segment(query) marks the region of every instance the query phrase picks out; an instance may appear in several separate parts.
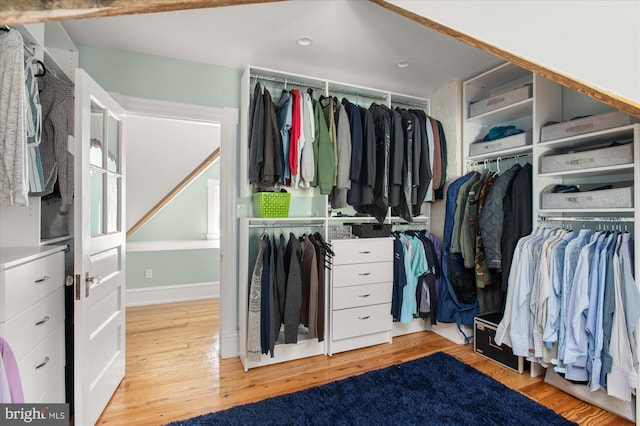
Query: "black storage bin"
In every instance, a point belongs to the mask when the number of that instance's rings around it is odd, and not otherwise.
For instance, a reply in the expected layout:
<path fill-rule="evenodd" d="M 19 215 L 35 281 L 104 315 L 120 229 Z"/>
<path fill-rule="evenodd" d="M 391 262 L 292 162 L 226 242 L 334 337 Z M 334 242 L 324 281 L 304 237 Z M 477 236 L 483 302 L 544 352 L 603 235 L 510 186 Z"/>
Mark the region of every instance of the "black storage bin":
<path fill-rule="evenodd" d="M 392 225 L 390 224 L 366 223 L 361 224 L 351 224 L 352 230 L 352 234 L 360 238 L 373 238 L 390 237 L 392 230 Z"/>
<path fill-rule="evenodd" d="M 494 342 L 497 326 L 501 320 L 503 315 L 500 311 L 479 316 L 474 318 L 474 351 L 505 366 L 506 367 L 519 373 L 523 373 L 528 362 L 523 357 L 514 355 L 511 348 L 503 344 L 499 346 Z"/>

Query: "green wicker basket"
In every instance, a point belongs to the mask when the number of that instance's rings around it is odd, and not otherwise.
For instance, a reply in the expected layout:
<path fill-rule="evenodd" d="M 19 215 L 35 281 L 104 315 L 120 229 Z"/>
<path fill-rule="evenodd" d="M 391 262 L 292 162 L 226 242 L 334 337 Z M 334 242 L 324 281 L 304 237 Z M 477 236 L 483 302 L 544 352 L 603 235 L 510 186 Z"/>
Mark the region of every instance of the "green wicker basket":
<path fill-rule="evenodd" d="M 253 198 L 255 217 L 272 218 L 284 218 L 289 216 L 290 193 L 284 192 L 259 192 L 253 194 Z"/>

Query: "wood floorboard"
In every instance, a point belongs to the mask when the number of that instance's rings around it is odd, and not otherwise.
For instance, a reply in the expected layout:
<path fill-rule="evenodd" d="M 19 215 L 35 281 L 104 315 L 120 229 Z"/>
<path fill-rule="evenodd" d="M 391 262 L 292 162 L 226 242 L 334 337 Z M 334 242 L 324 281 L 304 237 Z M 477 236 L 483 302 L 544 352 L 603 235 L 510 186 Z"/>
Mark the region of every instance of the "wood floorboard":
<path fill-rule="evenodd" d="M 533 378 L 527 373 L 521 375 L 473 352 L 473 345 L 458 345 L 434 333 L 421 332 L 395 337 L 392 344 L 383 344 L 328 356 L 316 356 L 244 371 L 238 357 L 227 359 L 219 359 L 219 300 L 209 300 L 127 308 L 126 375 L 98 421 L 102 425 L 159 425 L 275 396 L 294 392 L 426 356 L 442 350 L 580 425 L 591 426 L 617 425 L 630 426 L 634 424 L 615 415 L 579 400 L 544 382 L 542 377 Z"/>

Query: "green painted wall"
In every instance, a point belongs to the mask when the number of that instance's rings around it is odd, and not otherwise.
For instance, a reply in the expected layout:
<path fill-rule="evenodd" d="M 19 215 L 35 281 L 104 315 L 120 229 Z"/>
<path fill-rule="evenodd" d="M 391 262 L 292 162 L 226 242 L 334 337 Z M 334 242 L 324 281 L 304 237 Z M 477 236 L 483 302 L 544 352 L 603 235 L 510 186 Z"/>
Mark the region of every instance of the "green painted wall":
<path fill-rule="evenodd" d="M 208 214 L 207 210 L 208 192 L 207 183 L 208 179 L 219 179 L 220 175 L 219 160 L 210 166 L 198 177 L 178 194 L 175 198 L 128 239 L 129 242 L 138 241 L 189 240 L 204 240 L 208 225 L 207 218 Z"/>
<path fill-rule="evenodd" d="M 79 44 L 79 65 L 107 91 L 129 96 L 215 107 L 228 107 L 239 108 L 241 70 L 134 53 Z M 220 281 L 220 249 L 201 249 L 194 250 L 139 252 L 127 252 L 127 289 Z M 207 179 L 219 178 L 219 164 L 215 163 L 186 188 L 170 203 L 127 241 L 203 240 L 207 231 Z M 153 278 L 145 279 L 145 269 L 153 269 Z"/>
<path fill-rule="evenodd" d="M 220 248 L 210 249 L 141 252 L 128 252 L 126 268 L 127 280 L 127 288 L 140 288 L 193 283 L 220 282 Z M 204 240 L 208 225 L 207 199 L 208 195 L 207 179 L 219 179 L 219 161 L 216 161 L 141 228 L 129 238 L 127 242 L 147 241 Z M 153 269 L 153 278 L 145 279 L 145 269 Z"/>
<path fill-rule="evenodd" d="M 240 83 L 242 70 L 192 62 L 183 61 L 167 58 L 79 44 L 78 48 L 79 54 L 79 67 L 83 69 L 107 91 L 129 96 L 170 101 L 207 106 L 240 108 Z"/>
<path fill-rule="evenodd" d="M 219 277 L 219 249 L 203 250 L 158 251 L 150 252 L 132 252 L 127 254 L 126 276 L 128 289 L 164 286 L 191 283 L 199 283 L 219 281 L 213 277 Z M 145 279 L 145 269 L 152 269 L 154 276 L 150 279 Z"/>

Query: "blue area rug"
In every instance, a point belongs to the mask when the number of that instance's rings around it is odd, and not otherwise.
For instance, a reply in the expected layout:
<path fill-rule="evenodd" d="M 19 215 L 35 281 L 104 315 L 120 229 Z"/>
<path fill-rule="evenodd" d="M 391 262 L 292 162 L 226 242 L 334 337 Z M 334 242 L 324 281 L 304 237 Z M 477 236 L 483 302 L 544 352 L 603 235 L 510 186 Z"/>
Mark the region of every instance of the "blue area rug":
<path fill-rule="evenodd" d="M 439 352 L 430 356 L 291 394 L 279 396 L 178 422 L 171 426 L 237 425 L 455 425 L 570 425 L 574 424 L 541 405 L 452 357 L 444 353 Z"/>

